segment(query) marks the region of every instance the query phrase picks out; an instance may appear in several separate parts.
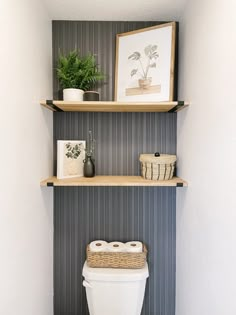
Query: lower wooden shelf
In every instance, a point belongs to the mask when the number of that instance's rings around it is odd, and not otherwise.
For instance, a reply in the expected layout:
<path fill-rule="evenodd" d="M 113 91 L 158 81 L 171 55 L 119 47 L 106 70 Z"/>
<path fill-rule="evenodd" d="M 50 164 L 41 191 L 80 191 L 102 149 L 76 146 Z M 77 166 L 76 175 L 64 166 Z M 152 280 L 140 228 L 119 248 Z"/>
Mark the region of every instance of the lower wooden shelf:
<path fill-rule="evenodd" d="M 182 179 L 174 176 L 171 180 L 161 181 L 148 180 L 144 179 L 140 176 L 96 176 L 92 178 L 88 178 L 82 177 L 66 179 L 58 179 L 54 176 L 55 177 L 50 177 L 40 182 L 41 187 L 42 186 L 97 186 L 159 186 L 180 187 L 187 186 L 187 182 Z"/>

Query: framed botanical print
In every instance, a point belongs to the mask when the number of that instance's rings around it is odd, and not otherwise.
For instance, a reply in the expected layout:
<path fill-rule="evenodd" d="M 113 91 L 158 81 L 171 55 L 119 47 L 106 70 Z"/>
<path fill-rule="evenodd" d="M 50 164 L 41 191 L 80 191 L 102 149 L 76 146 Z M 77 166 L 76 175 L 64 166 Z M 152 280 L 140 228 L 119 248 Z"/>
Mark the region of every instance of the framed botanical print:
<path fill-rule="evenodd" d="M 58 140 L 57 143 L 57 178 L 61 179 L 64 178 L 80 177 L 83 176 L 83 161 L 85 158 L 85 146 L 86 142 L 81 140 Z"/>
<path fill-rule="evenodd" d="M 171 22 L 125 33 L 117 34 L 116 45 L 116 68 L 115 91 L 115 101 L 137 102 L 154 101 L 173 101 L 174 87 L 175 44 L 176 30 L 176 22 Z"/>

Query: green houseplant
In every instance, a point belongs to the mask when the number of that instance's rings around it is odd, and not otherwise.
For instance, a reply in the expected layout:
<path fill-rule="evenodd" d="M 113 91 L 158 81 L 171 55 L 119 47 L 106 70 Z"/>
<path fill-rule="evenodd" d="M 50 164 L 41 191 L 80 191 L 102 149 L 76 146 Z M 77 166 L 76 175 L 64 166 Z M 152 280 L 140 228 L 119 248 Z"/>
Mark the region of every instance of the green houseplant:
<path fill-rule="evenodd" d="M 56 70 L 58 79 L 60 84 L 63 89 L 63 96 L 64 100 L 83 100 L 83 93 L 87 90 L 94 86 L 94 84 L 103 79 L 104 75 L 98 69 L 94 55 L 90 53 L 84 56 L 80 56 L 79 52 L 75 50 L 70 52 L 66 55 L 60 55 L 58 60 L 58 64 Z"/>

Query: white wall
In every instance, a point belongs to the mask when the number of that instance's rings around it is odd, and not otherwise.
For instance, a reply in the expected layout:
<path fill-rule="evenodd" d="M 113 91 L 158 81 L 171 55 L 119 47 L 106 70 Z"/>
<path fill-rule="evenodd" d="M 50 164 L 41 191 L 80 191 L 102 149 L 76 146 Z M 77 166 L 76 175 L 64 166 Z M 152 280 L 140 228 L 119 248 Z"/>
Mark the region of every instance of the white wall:
<path fill-rule="evenodd" d="M 53 234 L 52 215 L 52 192 L 48 190 L 42 190 L 39 185 L 40 179 L 52 173 L 52 113 L 41 108 L 39 104 L 40 99 L 51 97 L 52 90 L 51 59 L 51 25 L 41 1 L 33 0 L 1 0 L 0 5 L 0 109 L 0 230 L 0 315 L 51 315 L 53 291 L 52 278 L 52 238 Z"/>
<path fill-rule="evenodd" d="M 97 1 L 93 0 L 85 0 L 87 1 L 79 0 L 44 0 L 46 3 L 53 20 L 75 20 L 116 21 L 167 21 L 172 19 L 175 20 L 179 15 L 185 0 L 150 0 L 146 1 L 140 0 L 121 0 L 117 1 L 105 0 L 101 0 Z"/>
<path fill-rule="evenodd" d="M 189 182 L 189 188 L 178 190 L 177 197 L 177 282 L 176 315 L 236 315 L 236 198 L 236 104 L 235 98 L 236 84 L 236 25 L 235 20 L 236 4 L 235 0 L 188 0 L 180 25 L 180 99 L 192 101 L 189 109 L 178 113 L 178 174 Z"/>

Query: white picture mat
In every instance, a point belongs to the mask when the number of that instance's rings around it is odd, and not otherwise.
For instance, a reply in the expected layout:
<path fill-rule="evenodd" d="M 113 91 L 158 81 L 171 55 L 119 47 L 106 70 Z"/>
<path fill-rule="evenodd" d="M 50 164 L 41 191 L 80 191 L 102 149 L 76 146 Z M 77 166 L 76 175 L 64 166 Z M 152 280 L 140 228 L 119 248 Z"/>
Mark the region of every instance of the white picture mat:
<path fill-rule="evenodd" d="M 126 35 L 119 36 L 118 41 L 118 53 L 117 64 L 116 101 L 127 101 L 131 102 L 140 101 L 169 101 L 170 99 L 171 80 L 172 54 L 173 53 L 172 46 L 172 38 L 173 26 L 171 25 L 165 27 L 161 27 L 147 31 L 138 32 L 134 34 L 125 36 Z M 134 75 L 132 78 L 130 74 L 132 70 L 138 66 L 138 62 L 127 58 L 136 51 L 140 52 L 144 61 L 144 48 L 150 45 L 158 45 L 157 52 L 159 56 L 155 61 L 156 63 L 156 68 L 149 68 L 149 74 L 152 78 L 152 85 L 160 85 L 162 90 L 158 93 L 138 95 L 133 95 L 127 96 L 125 92 L 127 88 L 132 88 L 137 87 L 138 76 Z"/>

